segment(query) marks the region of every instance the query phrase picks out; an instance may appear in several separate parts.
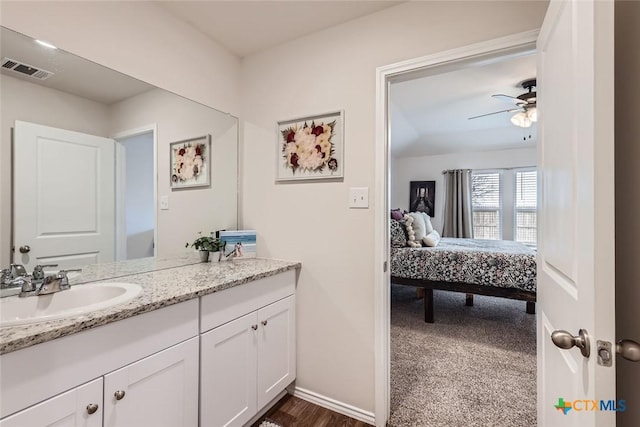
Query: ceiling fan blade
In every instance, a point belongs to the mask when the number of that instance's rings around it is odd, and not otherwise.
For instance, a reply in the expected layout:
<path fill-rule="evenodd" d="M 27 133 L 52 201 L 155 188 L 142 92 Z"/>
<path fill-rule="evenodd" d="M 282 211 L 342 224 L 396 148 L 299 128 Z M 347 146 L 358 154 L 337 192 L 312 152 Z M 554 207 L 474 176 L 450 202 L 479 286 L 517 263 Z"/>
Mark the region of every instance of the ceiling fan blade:
<path fill-rule="evenodd" d="M 491 115 L 503 113 L 508 112 L 524 111 L 524 109 L 522 108 L 514 108 L 516 109 L 511 109 L 499 111 L 494 112 L 476 116 L 470 117 L 467 119 L 469 120 L 483 117 Z"/>
<path fill-rule="evenodd" d="M 491 97 L 498 99 L 512 103 L 514 103 L 519 106 L 522 105 L 526 105 L 528 102 L 519 98 L 503 94 L 495 94 Z"/>

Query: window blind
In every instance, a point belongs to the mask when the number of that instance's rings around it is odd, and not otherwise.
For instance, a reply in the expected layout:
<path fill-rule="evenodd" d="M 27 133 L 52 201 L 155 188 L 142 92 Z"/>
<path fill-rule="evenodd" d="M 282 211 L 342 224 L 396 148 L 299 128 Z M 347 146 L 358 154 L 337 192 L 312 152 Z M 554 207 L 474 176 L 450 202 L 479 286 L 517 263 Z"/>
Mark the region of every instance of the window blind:
<path fill-rule="evenodd" d="M 515 174 L 515 224 L 516 232 L 515 240 L 530 245 L 536 245 L 537 237 L 537 173 L 534 169 L 527 171 L 517 171 Z"/>
<path fill-rule="evenodd" d="M 474 238 L 479 239 L 491 239 L 496 240 L 501 239 L 502 233 L 501 208 L 501 174 L 497 172 L 475 173 L 472 176 L 472 199 L 473 221 L 473 228 Z"/>

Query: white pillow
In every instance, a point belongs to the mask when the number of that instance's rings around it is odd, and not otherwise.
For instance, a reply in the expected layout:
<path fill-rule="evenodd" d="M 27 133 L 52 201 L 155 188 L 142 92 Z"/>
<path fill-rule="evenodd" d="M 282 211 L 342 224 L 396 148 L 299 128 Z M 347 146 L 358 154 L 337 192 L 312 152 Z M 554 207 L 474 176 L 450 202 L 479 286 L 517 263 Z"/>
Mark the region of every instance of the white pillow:
<path fill-rule="evenodd" d="M 411 212 L 407 214 L 414 219 L 413 220 L 412 226 L 415 233 L 415 240 L 419 242 L 428 234 L 427 229 L 424 218 L 424 214 L 421 212 Z"/>
<path fill-rule="evenodd" d="M 421 240 L 416 241 L 415 234 L 413 227 L 414 218 L 406 213 L 403 219 L 405 220 L 404 222 L 408 237 L 407 245 L 410 247 L 421 247 Z"/>
<path fill-rule="evenodd" d="M 422 241 L 426 246 L 431 247 L 436 247 L 439 242 L 441 238 L 440 234 L 435 230 L 433 230 L 426 236 L 422 239 Z"/>
<path fill-rule="evenodd" d="M 425 235 L 427 235 L 433 231 L 434 231 L 434 229 L 431 222 L 430 217 L 429 215 L 423 212 L 422 212 L 425 224 Z"/>

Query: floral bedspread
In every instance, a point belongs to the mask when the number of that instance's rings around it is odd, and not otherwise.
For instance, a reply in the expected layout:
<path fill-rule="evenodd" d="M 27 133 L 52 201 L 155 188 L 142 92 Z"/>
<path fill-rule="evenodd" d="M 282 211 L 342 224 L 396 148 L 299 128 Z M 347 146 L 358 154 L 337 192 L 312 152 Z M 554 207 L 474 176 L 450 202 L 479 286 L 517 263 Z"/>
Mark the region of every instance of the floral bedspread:
<path fill-rule="evenodd" d="M 435 281 L 456 282 L 507 288 L 516 288 L 532 292 L 536 292 L 536 253 L 530 248 L 517 242 L 510 241 L 449 238 L 442 238 L 437 247 L 407 248 L 392 247 L 390 257 L 391 276 Z"/>

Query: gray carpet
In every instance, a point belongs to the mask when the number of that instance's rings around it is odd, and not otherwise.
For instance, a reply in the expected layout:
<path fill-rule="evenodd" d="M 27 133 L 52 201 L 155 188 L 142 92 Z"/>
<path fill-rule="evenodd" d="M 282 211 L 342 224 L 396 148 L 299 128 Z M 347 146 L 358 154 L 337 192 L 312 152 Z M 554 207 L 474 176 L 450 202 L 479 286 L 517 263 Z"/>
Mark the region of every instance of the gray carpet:
<path fill-rule="evenodd" d="M 423 301 L 416 298 L 416 288 L 392 284 L 391 300 L 391 412 L 388 427 L 411 426 L 421 427 L 440 426 L 494 426 L 499 427 L 536 426 L 536 348 L 535 315 L 525 314 L 525 302 L 491 297 L 476 296 L 473 308 L 464 305 L 464 294 L 440 291 L 434 291 L 435 323 L 429 324 L 423 321 Z"/>

